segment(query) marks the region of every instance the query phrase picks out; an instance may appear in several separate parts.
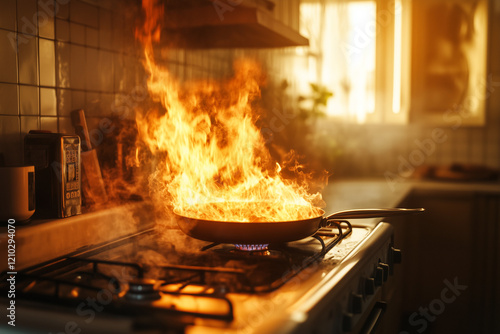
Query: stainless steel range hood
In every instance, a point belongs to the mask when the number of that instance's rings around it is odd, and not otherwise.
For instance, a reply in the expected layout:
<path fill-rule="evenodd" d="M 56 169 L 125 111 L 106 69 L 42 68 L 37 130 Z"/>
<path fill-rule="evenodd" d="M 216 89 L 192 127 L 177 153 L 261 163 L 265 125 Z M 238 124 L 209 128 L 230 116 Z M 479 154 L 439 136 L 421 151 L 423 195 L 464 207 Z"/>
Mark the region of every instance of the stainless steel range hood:
<path fill-rule="evenodd" d="M 167 7 L 165 11 L 165 27 L 162 33 L 162 42 L 165 46 L 177 48 L 202 49 L 213 48 L 271 48 L 295 46 L 304 46 L 309 44 L 308 39 L 302 36 L 296 31 L 273 17 L 272 6 L 249 6 L 246 2 L 238 1 L 242 4 L 231 6 L 226 2 L 208 1 L 198 1 L 194 5 Z"/>

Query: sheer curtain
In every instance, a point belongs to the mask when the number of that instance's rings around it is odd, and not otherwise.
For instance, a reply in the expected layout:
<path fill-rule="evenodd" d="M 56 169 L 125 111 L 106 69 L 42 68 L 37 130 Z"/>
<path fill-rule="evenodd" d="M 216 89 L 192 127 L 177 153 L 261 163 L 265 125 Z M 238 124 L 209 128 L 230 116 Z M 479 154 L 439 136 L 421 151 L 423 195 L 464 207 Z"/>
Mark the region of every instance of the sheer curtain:
<path fill-rule="evenodd" d="M 388 41 L 387 34 L 388 27 L 393 32 L 393 24 L 396 12 L 392 11 L 381 12 L 377 6 L 386 0 L 313 0 L 301 2 L 301 33 L 307 36 L 310 41 L 310 46 L 302 50 L 304 56 L 308 58 L 308 80 L 324 86 L 335 94 L 328 102 L 327 111 L 328 115 L 351 123 L 362 123 L 380 120 L 383 116 L 376 114 L 376 109 L 380 109 L 380 101 L 391 102 L 390 106 L 392 111 L 392 68 L 394 53 L 386 55 L 388 42 L 392 44 L 389 51 L 393 51 L 391 36 Z M 383 58 L 384 62 L 377 61 L 376 56 Z M 384 104 L 383 108 L 388 108 L 388 104 Z M 386 94 L 389 90 L 390 97 Z"/>

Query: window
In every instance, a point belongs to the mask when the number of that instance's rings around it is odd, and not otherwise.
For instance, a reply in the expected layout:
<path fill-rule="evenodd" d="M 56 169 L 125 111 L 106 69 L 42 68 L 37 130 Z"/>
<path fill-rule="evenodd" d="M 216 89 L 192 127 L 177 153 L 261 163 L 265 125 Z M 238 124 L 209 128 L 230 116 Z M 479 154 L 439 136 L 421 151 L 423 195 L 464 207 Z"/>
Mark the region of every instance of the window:
<path fill-rule="evenodd" d="M 311 82 L 325 86 L 334 93 L 327 106 L 327 114 L 343 121 L 357 123 L 404 123 L 408 120 L 409 83 L 403 82 L 403 78 L 409 78 L 409 57 L 405 54 L 409 48 L 409 18 L 409 9 L 403 6 L 404 0 L 391 1 L 387 0 L 318 0 L 316 1 L 302 1 L 301 6 L 301 33 L 309 38 L 311 46 L 301 49 L 302 56 L 307 58 L 308 66 L 307 83 Z"/>

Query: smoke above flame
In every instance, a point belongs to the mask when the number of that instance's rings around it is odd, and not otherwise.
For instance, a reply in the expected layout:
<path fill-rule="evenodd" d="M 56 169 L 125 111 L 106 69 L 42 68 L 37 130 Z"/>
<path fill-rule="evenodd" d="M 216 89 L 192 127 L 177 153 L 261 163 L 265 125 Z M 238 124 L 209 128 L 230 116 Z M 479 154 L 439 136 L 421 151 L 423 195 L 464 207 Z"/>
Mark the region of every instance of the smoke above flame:
<path fill-rule="evenodd" d="M 147 150 L 151 158 L 146 162 L 155 164 L 149 183 L 151 194 L 156 203 L 162 204 L 166 210 L 188 217 L 213 220 L 242 222 L 253 221 L 283 221 L 309 218 L 322 214 L 318 206 L 322 202 L 320 193 L 309 194 L 309 176 L 300 172 L 301 168 L 294 162 L 282 166 L 296 171 L 294 179 L 285 178 L 282 173 L 282 167 L 272 159 L 260 130 L 255 124 L 259 116 L 252 106 L 260 95 L 260 86 L 264 81 L 264 76 L 256 62 L 241 59 L 234 64 L 234 76 L 224 81 L 181 84 L 163 67 L 155 62 L 154 45 L 160 38 L 161 24 L 165 10 L 153 0 L 143 0 L 144 24 L 136 30 L 136 37 L 144 47 L 144 67 L 148 74 L 148 90 L 157 107 L 137 114 L 136 120 L 138 129 L 138 148 Z M 299 210 L 290 210 L 290 206 L 302 208 Z"/>

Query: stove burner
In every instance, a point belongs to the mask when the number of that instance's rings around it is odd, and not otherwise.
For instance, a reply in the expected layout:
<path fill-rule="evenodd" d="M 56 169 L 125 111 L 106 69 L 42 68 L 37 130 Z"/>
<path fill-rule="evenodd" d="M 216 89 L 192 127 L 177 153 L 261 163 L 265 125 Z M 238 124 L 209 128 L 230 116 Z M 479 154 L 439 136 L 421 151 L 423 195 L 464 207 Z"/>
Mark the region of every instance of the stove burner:
<path fill-rule="evenodd" d="M 239 250 L 246 251 L 260 251 L 267 250 L 269 245 L 270 244 L 235 244 L 235 248 Z"/>
<path fill-rule="evenodd" d="M 129 288 L 124 297 L 131 300 L 140 301 L 147 301 L 156 300 L 161 298 L 160 292 L 158 289 L 158 285 L 156 280 L 150 279 L 135 279 L 128 283 Z"/>

